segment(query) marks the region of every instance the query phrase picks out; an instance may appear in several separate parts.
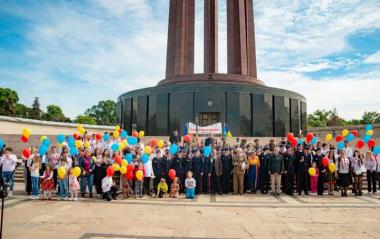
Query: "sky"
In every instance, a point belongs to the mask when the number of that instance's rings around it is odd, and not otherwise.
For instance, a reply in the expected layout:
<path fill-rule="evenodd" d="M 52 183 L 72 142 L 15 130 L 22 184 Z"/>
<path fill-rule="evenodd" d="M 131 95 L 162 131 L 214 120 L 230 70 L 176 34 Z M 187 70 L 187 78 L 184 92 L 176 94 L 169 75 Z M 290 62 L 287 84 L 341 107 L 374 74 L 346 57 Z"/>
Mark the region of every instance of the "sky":
<path fill-rule="evenodd" d="M 169 0 L 118 0 L 66 1 L 2 0 L 0 4 L 0 87 L 12 88 L 18 92 L 21 104 L 31 105 L 35 96 L 39 97 L 43 111 L 50 104 L 60 105 L 66 115 L 73 118 L 101 100 L 109 99 L 116 100 L 118 96 L 127 91 L 155 85 L 164 78 L 165 70 Z M 317 109 L 329 109 L 337 108 L 339 115 L 347 119 L 360 118 L 364 111 L 380 111 L 380 59 L 380 0 L 254 0 L 258 73 L 258 77 L 269 86 L 283 88 L 301 93 L 307 98 L 308 112 L 312 112 Z M 203 0 L 196 0 L 195 72 L 203 72 Z M 226 0 L 219 0 L 219 72 L 226 72 L 227 55 L 226 26 Z"/>

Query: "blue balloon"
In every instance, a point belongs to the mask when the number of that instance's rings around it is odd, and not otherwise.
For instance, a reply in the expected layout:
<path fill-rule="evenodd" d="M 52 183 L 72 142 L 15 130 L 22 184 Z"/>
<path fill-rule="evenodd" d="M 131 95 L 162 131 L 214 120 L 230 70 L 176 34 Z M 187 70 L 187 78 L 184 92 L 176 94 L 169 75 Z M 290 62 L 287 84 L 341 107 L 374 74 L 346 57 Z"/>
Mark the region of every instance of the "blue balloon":
<path fill-rule="evenodd" d="M 39 153 L 41 156 L 46 154 L 48 151 L 48 147 L 46 145 L 42 144 L 39 146 Z"/>
<path fill-rule="evenodd" d="M 73 136 L 69 136 L 68 141 L 68 146 L 71 147 L 75 147 L 75 140 Z"/>
<path fill-rule="evenodd" d="M 56 141 L 60 144 L 64 142 L 65 138 L 66 137 L 62 134 L 60 134 L 56 136 Z"/>
<path fill-rule="evenodd" d="M 126 159 L 128 163 L 132 163 L 133 159 L 133 155 L 130 153 L 128 153 L 125 158 Z"/>
<path fill-rule="evenodd" d="M 71 147 L 70 149 L 70 153 L 71 155 L 75 155 L 78 154 L 78 149 L 75 147 Z"/>
<path fill-rule="evenodd" d="M 311 139 L 311 144 L 314 145 L 318 142 L 318 138 L 317 137 L 313 137 L 312 141 Z"/>
<path fill-rule="evenodd" d="M 368 143 L 368 142 L 371 138 L 371 136 L 370 135 L 366 135 L 363 137 L 363 141 L 366 143 Z"/>
<path fill-rule="evenodd" d="M 144 165 L 145 164 L 147 163 L 149 159 L 149 155 L 145 154 L 143 154 L 141 158 L 141 159 Z"/>
<path fill-rule="evenodd" d="M 352 142 L 350 141 L 354 140 L 355 137 L 351 132 L 349 135 L 347 135 L 346 139 L 348 142 Z"/>
<path fill-rule="evenodd" d="M 299 139 L 297 143 L 298 145 L 302 145 L 304 143 L 303 139 Z"/>
<path fill-rule="evenodd" d="M 373 126 L 370 124 L 369 124 L 365 126 L 365 131 L 372 130 L 373 130 Z"/>
<path fill-rule="evenodd" d="M 103 136 L 103 140 L 107 142 L 110 140 L 110 135 L 108 134 L 104 134 Z"/>
<path fill-rule="evenodd" d="M 3 149 L 5 143 L 4 142 L 1 138 L 0 140 L 0 150 Z"/>
<path fill-rule="evenodd" d="M 337 146 L 338 150 L 342 150 L 345 146 L 343 141 L 342 141 L 338 143 Z"/>
<path fill-rule="evenodd" d="M 48 138 L 45 138 L 42 142 L 42 144 L 46 146 L 47 147 L 49 147 L 51 142 L 50 141 Z"/>
<path fill-rule="evenodd" d="M 178 150 L 178 146 L 176 144 L 172 144 L 170 147 L 170 154 L 172 155 L 176 154 Z"/>
<path fill-rule="evenodd" d="M 119 150 L 119 145 L 115 143 L 115 145 L 114 143 L 111 147 L 112 151 L 116 152 L 117 151 Z"/>
<path fill-rule="evenodd" d="M 380 146 L 375 146 L 373 149 L 373 154 L 378 155 L 376 154 L 380 154 Z"/>
<path fill-rule="evenodd" d="M 135 137 L 128 137 L 127 140 L 128 144 L 131 145 L 136 145 L 138 143 L 138 139 Z"/>
<path fill-rule="evenodd" d="M 126 138 L 128 135 L 127 131 L 123 130 L 122 131 L 120 135 L 121 138 Z"/>
<path fill-rule="evenodd" d="M 208 157 L 211 153 L 212 149 L 211 150 L 211 146 L 208 146 L 204 147 L 204 156 Z"/>

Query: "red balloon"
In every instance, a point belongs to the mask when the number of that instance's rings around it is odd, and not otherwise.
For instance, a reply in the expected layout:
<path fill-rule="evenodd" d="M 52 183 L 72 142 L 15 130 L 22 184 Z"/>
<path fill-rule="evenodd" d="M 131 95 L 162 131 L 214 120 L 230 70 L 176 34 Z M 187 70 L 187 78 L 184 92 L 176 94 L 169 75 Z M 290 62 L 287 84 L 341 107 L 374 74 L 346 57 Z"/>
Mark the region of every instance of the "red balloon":
<path fill-rule="evenodd" d="M 314 137 L 313 133 L 308 133 L 306 139 L 309 143 Z"/>
<path fill-rule="evenodd" d="M 351 133 L 355 136 L 353 137 L 358 137 L 358 131 L 357 130 L 353 130 Z"/>
<path fill-rule="evenodd" d="M 128 181 L 133 180 L 134 176 L 132 171 L 131 173 L 127 173 L 124 175 L 125 179 L 126 177 Z"/>
<path fill-rule="evenodd" d="M 133 138 L 134 137 L 138 137 L 138 133 L 139 132 L 135 131 L 133 132 L 132 133 Z"/>
<path fill-rule="evenodd" d="M 184 142 L 186 142 L 186 143 L 190 142 L 191 138 L 190 135 L 185 135 L 184 138 Z"/>
<path fill-rule="evenodd" d="M 293 137 L 294 139 L 294 134 L 292 133 L 288 133 L 287 138 L 289 142 L 292 142 Z"/>
<path fill-rule="evenodd" d="M 107 176 L 112 177 L 114 174 L 114 168 L 113 170 L 112 166 L 107 167 L 107 171 L 106 169 Z"/>
<path fill-rule="evenodd" d="M 76 133 L 74 133 L 73 136 L 75 140 L 78 140 L 79 139 L 79 135 Z"/>
<path fill-rule="evenodd" d="M 295 138 L 292 138 L 291 141 L 291 146 L 293 147 L 297 146 L 298 142 L 299 141 Z"/>
<path fill-rule="evenodd" d="M 376 141 L 374 139 L 370 139 L 368 142 L 368 147 L 371 148 L 375 146 L 376 145 Z"/>
<path fill-rule="evenodd" d="M 322 163 L 323 167 L 326 167 L 324 168 L 328 167 L 329 163 L 329 161 L 328 157 L 324 157 L 322 160 Z"/>
<path fill-rule="evenodd" d="M 176 176 L 176 171 L 174 169 L 170 169 L 168 174 L 170 179 L 173 181 Z"/>
<path fill-rule="evenodd" d="M 149 143 L 151 147 L 155 147 L 157 144 L 157 139 L 153 138 L 154 139 L 151 139 L 150 143 Z"/>
<path fill-rule="evenodd" d="M 122 162 L 122 158 L 118 155 L 116 155 L 115 158 L 114 157 L 116 163 L 120 165 Z"/>
<path fill-rule="evenodd" d="M 26 149 L 23 149 L 22 153 L 25 158 L 29 158 L 31 154 L 30 150 L 28 148 L 24 148 Z"/>
<path fill-rule="evenodd" d="M 361 139 L 359 139 L 356 144 L 357 148 L 361 149 L 365 144 L 365 142 Z"/>
<path fill-rule="evenodd" d="M 337 136 L 336 137 L 336 142 L 339 142 L 343 140 L 343 136 L 339 135 Z"/>
<path fill-rule="evenodd" d="M 128 164 L 127 169 L 128 174 L 130 171 L 133 175 L 133 173 L 135 166 L 132 164 Z"/>
<path fill-rule="evenodd" d="M 100 134 L 96 134 L 96 140 L 101 140 L 101 135 Z"/>
<path fill-rule="evenodd" d="M 24 143 L 29 142 L 27 141 L 29 140 L 27 136 L 26 138 L 23 134 L 20 139 L 21 141 L 22 142 Z"/>

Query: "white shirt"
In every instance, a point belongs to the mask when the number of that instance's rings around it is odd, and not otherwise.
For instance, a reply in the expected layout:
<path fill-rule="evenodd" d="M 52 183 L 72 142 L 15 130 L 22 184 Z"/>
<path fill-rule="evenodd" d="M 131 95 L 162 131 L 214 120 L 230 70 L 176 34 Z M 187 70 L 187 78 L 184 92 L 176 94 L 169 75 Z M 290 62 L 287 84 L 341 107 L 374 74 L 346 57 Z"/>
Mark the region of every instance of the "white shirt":
<path fill-rule="evenodd" d="M 343 148 L 343 151 L 345 151 L 345 155 L 350 159 L 353 157 L 353 153 L 351 148 L 350 147 L 347 147 Z"/>
<path fill-rule="evenodd" d="M 144 163 L 145 173 L 145 177 L 150 177 L 154 176 L 153 172 L 152 163 L 152 156 L 150 156 L 148 161 L 145 165 Z"/>
<path fill-rule="evenodd" d="M 103 192 L 106 192 L 110 190 L 113 184 L 113 182 L 112 177 L 109 177 L 107 176 L 103 178 L 102 181 L 102 188 Z"/>
<path fill-rule="evenodd" d="M 9 158 L 4 154 L 1 159 L 0 162 L 1 165 L 2 163 L 2 171 L 5 172 L 12 172 L 15 168 L 17 163 L 17 159 L 16 155 L 12 154 L 9 155 Z"/>

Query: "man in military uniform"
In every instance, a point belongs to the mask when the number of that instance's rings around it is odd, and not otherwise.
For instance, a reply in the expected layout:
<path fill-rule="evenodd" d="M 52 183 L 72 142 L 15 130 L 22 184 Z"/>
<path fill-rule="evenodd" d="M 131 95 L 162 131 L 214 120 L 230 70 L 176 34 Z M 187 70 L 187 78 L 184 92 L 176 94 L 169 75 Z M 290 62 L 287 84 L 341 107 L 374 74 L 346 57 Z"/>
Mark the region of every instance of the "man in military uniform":
<path fill-rule="evenodd" d="M 232 162 L 233 170 L 233 193 L 235 194 L 240 193 L 240 195 L 243 195 L 244 191 L 244 175 L 247 164 L 247 159 L 245 155 L 244 156 L 243 151 L 241 148 L 237 148 L 237 155 L 233 158 Z"/>

